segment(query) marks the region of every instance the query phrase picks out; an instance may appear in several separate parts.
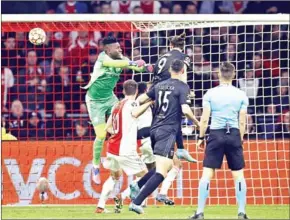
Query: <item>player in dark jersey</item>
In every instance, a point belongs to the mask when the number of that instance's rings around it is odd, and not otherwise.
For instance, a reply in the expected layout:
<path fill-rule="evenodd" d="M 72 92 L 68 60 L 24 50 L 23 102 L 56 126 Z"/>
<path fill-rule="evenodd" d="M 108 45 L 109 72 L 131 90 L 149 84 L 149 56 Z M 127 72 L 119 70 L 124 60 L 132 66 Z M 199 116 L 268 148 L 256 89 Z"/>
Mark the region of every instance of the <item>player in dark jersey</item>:
<path fill-rule="evenodd" d="M 158 59 L 154 67 L 153 72 L 153 85 L 155 85 L 160 82 L 169 79 L 171 76 L 170 72 L 170 68 L 172 61 L 177 59 L 183 61 L 185 65 L 184 66 L 184 73 L 183 77 L 186 76 L 187 69 L 190 67 L 190 61 L 191 63 L 189 56 L 183 53 L 182 51 L 184 47 L 185 41 L 185 33 L 180 34 L 182 35 L 172 37 L 169 41 L 170 41 L 170 51 L 165 54 Z"/>
<path fill-rule="evenodd" d="M 129 210 L 140 214 L 144 212 L 141 206 L 142 202 L 159 186 L 166 176 L 168 171 L 172 168 L 173 163 L 174 149 L 177 134 L 179 130 L 183 114 L 190 119 L 199 127 L 199 123 L 196 119 L 187 103 L 187 98 L 190 92 L 189 86 L 180 80 L 183 72 L 184 72 L 184 63 L 180 60 L 173 60 L 171 66 L 171 78 L 170 78 L 159 83 L 145 95 L 143 95 L 144 99 L 139 102 L 151 100 L 155 100 L 155 113 L 150 132 L 156 163 L 156 169 L 151 170 L 136 183 L 130 184 L 131 196 L 133 200 L 129 207 Z"/>
<path fill-rule="evenodd" d="M 180 60 L 184 62 L 184 72 L 182 76 L 182 80 L 185 84 L 187 80 L 187 70 L 190 66 L 190 57 L 182 52 L 185 42 L 185 33 L 180 34 L 182 35 L 175 36 L 170 39 L 170 51 L 165 54 L 158 59 L 154 67 L 153 72 L 153 86 L 154 86 L 160 82 L 161 82 L 170 78 L 171 76 L 170 72 L 170 68 L 172 61 L 176 59 Z M 196 162 L 196 160 L 190 156 L 189 152 L 188 151 L 184 149 L 182 132 L 181 129 L 181 124 L 176 138 L 177 148 L 177 157 L 180 159 L 184 159 L 190 162 Z"/>

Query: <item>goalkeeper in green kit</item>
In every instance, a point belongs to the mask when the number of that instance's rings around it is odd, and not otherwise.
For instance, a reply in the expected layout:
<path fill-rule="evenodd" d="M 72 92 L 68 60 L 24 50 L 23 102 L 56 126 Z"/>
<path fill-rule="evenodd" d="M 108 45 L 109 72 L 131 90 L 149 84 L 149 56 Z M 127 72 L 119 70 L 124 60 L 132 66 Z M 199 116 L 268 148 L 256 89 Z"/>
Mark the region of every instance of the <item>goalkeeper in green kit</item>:
<path fill-rule="evenodd" d="M 101 153 L 106 135 L 105 127 L 106 125 L 106 116 L 109 116 L 113 107 L 118 101 L 118 100 L 113 91 L 119 79 L 121 73 L 124 68 L 128 68 L 140 72 L 144 71 L 151 66 L 145 66 L 144 60 L 132 61 L 122 55 L 122 50 L 119 43 L 117 42 L 116 38 L 109 36 L 103 40 L 104 51 L 100 53 L 98 59 L 95 64 L 89 83 L 83 88 L 87 89 L 86 98 L 86 103 L 90 119 L 93 125 L 96 136 L 93 146 L 93 181 L 97 184 L 101 184 L 100 175 L 100 165 Z"/>

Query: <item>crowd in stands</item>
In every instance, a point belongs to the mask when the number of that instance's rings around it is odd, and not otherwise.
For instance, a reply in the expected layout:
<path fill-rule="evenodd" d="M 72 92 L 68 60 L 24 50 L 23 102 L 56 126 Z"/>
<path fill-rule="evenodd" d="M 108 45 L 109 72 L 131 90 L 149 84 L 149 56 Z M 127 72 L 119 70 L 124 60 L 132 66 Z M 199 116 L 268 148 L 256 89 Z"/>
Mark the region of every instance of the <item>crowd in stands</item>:
<path fill-rule="evenodd" d="M 202 97 L 207 90 L 219 85 L 218 76 L 218 70 L 220 62 L 229 61 L 233 63 L 237 70 L 236 79 L 234 85 L 245 91 L 250 100 L 247 128 L 247 137 L 252 138 L 270 139 L 277 138 L 289 138 L 289 66 L 290 53 L 289 38 L 289 25 L 257 25 L 255 26 L 240 26 L 213 28 L 199 28 L 180 30 L 135 33 L 132 40 L 129 32 L 92 32 L 88 31 L 54 32 L 47 32 L 46 42 L 40 46 L 32 45 L 27 39 L 28 33 L 20 32 L 2 33 L 1 67 L 2 89 L 2 127 L 21 140 L 57 140 L 62 139 L 73 140 L 81 140 L 94 139 L 94 133 L 92 127 L 89 123 L 86 106 L 84 102 L 85 90 L 80 88 L 88 83 L 94 64 L 102 50 L 102 38 L 108 35 L 113 35 L 119 39 L 124 55 L 130 58 L 132 53 L 135 60 L 142 59 L 149 63 L 154 64 L 158 57 L 167 52 L 168 37 L 185 31 L 187 36 L 185 51 L 191 58 L 193 67 L 188 71 L 188 84 L 194 91 L 196 96 L 192 103 L 192 107 L 198 119 L 201 115 Z M 46 13 L 76 13 L 90 12 L 99 13 L 150 13 L 144 5 L 151 2 L 154 6 L 151 13 L 271 13 L 283 12 L 279 2 L 242 2 L 239 7 L 235 4 L 226 1 L 214 2 L 208 1 L 178 2 L 144 1 L 138 2 L 128 1 L 128 12 L 125 12 L 125 1 L 104 2 L 106 1 L 82 2 L 69 1 L 60 3 L 47 1 L 34 3 L 42 5 Z M 115 92 L 119 98 L 123 98 L 121 84 L 124 80 L 132 78 L 132 72 L 124 69 Z M 150 74 L 145 74 L 134 77 L 138 81 L 150 81 Z M 187 134 L 192 134 L 192 130 L 183 130 Z M 184 121 L 185 125 L 190 125 L 191 121 Z M 13 0 L 10 4 L 16 4 Z"/>
<path fill-rule="evenodd" d="M 190 1 L 169 1 L 147 0 L 142 0 L 138 1 L 132 0 L 113 0 L 102 1 L 98 0 L 94 1 L 82 1 L 69 0 L 65 1 L 2 1 L 2 14 L 27 14 L 31 13 L 35 14 L 50 13 L 84 13 L 105 14 L 109 14 L 113 13 L 118 14 L 127 14 L 131 13 L 136 14 L 195 14 L 216 14 L 220 13 L 239 14 L 243 13 L 250 14 L 279 13 L 289 13 L 289 2 L 285 1 L 227 1 L 229 0 L 221 1 L 200 1 L 196 0 Z"/>

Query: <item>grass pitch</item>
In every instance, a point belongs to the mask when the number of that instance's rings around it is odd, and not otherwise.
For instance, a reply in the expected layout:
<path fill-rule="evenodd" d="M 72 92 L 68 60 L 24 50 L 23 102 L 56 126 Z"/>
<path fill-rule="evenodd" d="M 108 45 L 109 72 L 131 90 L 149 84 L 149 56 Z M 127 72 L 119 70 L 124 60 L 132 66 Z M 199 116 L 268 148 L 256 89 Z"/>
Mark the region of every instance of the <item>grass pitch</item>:
<path fill-rule="evenodd" d="M 139 215 L 128 211 L 128 206 L 124 206 L 122 212 L 118 214 L 114 213 L 113 205 L 106 208 L 113 213 L 105 214 L 94 214 L 95 206 L 54 206 L 45 205 L 41 206 L 14 206 L 2 206 L 2 218 L 5 219 L 188 219 L 196 208 L 195 206 L 172 206 L 174 207 L 166 206 L 150 206 L 145 209 L 145 214 Z M 247 214 L 250 219 L 289 219 L 289 205 L 259 205 L 251 206 L 247 206 Z M 237 219 L 237 206 L 220 206 L 208 206 L 205 210 L 205 219 Z"/>

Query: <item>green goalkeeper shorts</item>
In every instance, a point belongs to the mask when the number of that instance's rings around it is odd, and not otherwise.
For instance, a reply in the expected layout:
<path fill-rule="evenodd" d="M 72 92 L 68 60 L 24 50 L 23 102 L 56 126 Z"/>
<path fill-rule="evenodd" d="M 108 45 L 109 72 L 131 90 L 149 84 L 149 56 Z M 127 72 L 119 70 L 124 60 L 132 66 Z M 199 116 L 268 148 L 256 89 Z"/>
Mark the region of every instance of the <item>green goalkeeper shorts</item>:
<path fill-rule="evenodd" d="M 91 122 L 92 123 L 94 127 L 100 124 L 102 124 L 106 123 L 106 117 L 109 116 L 110 116 L 113 106 L 118 102 L 118 98 L 114 95 L 109 99 L 105 101 L 95 100 L 91 99 L 87 94 L 85 99 L 89 115 Z"/>

